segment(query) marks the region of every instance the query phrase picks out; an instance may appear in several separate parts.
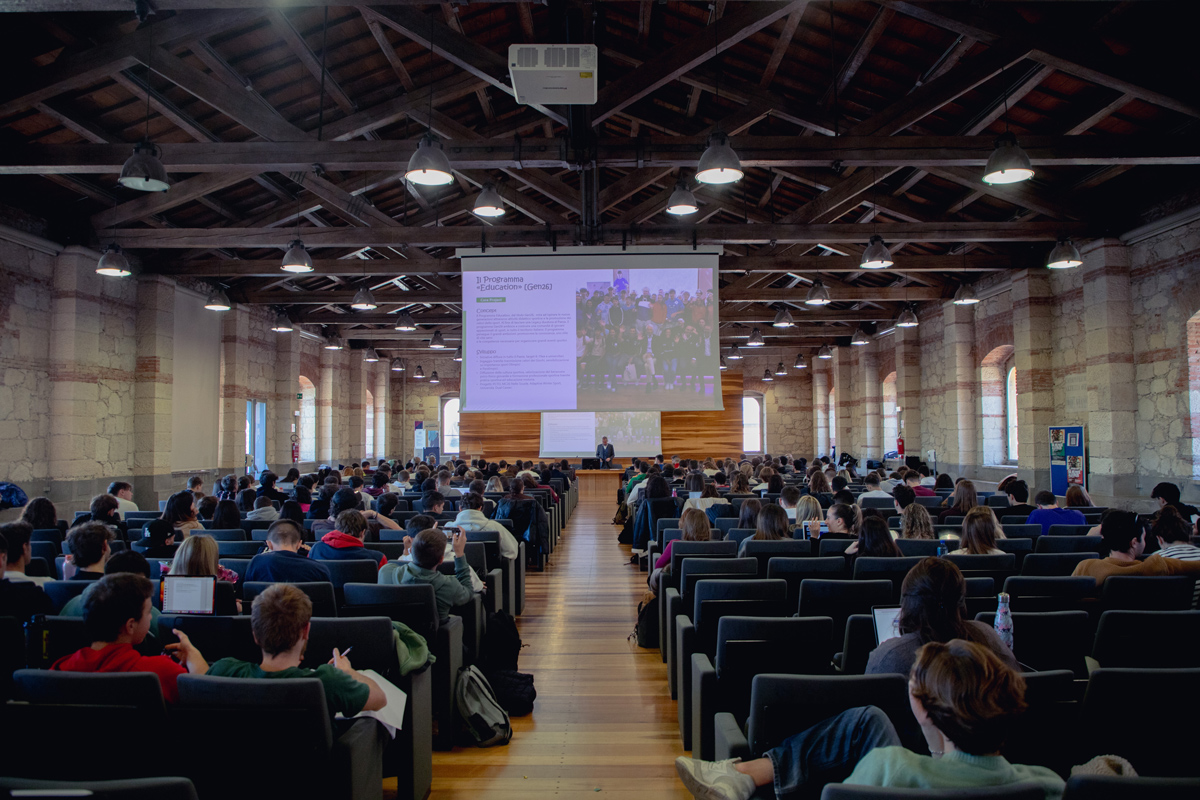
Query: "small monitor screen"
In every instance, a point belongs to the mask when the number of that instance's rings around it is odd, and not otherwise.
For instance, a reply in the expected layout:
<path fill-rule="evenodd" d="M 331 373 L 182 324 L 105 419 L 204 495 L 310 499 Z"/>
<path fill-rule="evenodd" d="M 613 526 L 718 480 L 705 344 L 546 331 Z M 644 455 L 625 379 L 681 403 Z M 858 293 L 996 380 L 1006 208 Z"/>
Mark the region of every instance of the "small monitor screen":
<path fill-rule="evenodd" d="M 168 576 L 162 579 L 162 610 L 164 614 L 205 614 L 209 615 L 214 614 L 216 585 L 217 579 L 213 577 Z"/>
<path fill-rule="evenodd" d="M 900 607 L 886 607 L 876 606 L 872 609 L 877 645 L 889 639 L 896 638 L 901 635 L 898 629 Z"/>

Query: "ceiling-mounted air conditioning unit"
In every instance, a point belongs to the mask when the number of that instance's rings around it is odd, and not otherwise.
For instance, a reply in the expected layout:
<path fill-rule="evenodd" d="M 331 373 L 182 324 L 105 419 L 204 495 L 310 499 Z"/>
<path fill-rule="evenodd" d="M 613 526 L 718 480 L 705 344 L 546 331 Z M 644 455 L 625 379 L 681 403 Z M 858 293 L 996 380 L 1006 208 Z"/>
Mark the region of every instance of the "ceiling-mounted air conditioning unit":
<path fill-rule="evenodd" d="M 529 105 L 595 105 L 597 98 L 597 76 L 598 50 L 595 45 L 581 44 L 514 44 L 509 47 L 509 65 L 511 82 L 518 102 Z"/>

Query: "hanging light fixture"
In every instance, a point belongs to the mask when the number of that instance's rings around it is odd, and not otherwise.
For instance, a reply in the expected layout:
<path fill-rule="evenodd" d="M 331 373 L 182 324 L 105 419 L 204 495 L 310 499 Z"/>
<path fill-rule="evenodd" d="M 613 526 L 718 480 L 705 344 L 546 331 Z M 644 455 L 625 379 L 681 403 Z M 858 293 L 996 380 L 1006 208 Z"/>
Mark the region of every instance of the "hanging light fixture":
<path fill-rule="evenodd" d="M 370 347 L 365 350 L 363 362 L 368 363 L 374 363 L 380 360 L 378 355 L 375 349 Z"/>
<path fill-rule="evenodd" d="M 424 379 L 425 377 L 422 366 L 418 365 L 416 370 L 413 374 L 414 379 Z"/>
<path fill-rule="evenodd" d="M 417 330 L 417 326 L 411 314 L 407 312 L 402 312 L 397 318 L 395 325 L 395 331 L 411 332 Z"/>
<path fill-rule="evenodd" d="M 808 368 L 808 363 L 803 353 L 799 353 L 796 358 L 794 365 L 794 369 L 804 369 Z"/>
<path fill-rule="evenodd" d="M 133 153 L 124 163 L 118 181 L 122 186 L 144 192 L 166 192 L 169 188 L 165 168 L 159 157 L 160 150 L 148 141 L 142 141 L 135 146 Z"/>
<path fill-rule="evenodd" d="M 218 311 L 227 311 L 231 309 L 232 305 L 226 293 L 218 286 L 211 291 L 206 300 L 204 307 L 209 310 Z"/>
<path fill-rule="evenodd" d="M 435 369 L 432 373 L 430 377 L 430 383 L 436 384 L 440 382 L 437 371 Z"/>
<path fill-rule="evenodd" d="M 764 341 L 761 333 L 757 327 L 755 327 L 750 334 L 746 343 L 746 347 L 760 347 L 764 346 Z"/>
<path fill-rule="evenodd" d="M 715 185 L 729 184 L 740 180 L 744 174 L 738 157 L 729 144 L 726 135 L 717 131 L 709 137 L 708 144 L 699 161 L 695 177 L 700 183 Z"/>
<path fill-rule="evenodd" d="M 429 347 L 433 349 L 445 349 L 446 345 L 442 333 L 438 331 L 433 334 L 433 335 L 429 344 Z"/>
<path fill-rule="evenodd" d="M 425 186 L 441 186 L 453 182 L 452 169 L 449 160 L 441 146 L 432 134 L 428 133 L 419 141 L 417 149 L 410 158 L 404 178 L 414 184 Z"/>
<path fill-rule="evenodd" d="M 780 376 L 786 376 L 788 373 L 784 364 L 781 360 L 777 365 L 774 374 Z"/>
<path fill-rule="evenodd" d="M 287 315 L 280 311 L 276 316 L 275 320 L 271 328 L 272 331 L 277 332 L 290 332 L 294 329 L 293 325 Z"/>
<path fill-rule="evenodd" d="M 1077 267 L 1082 264 L 1081 254 L 1070 239 L 1059 239 L 1047 258 L 1046 265 L 1048 269 L 1065 269 Z"/>
<path fill-rule="evenodd" d="M 372 310 L 378 307 L 372 293 L 368 287 L 364 286 L 357 291 L 352 301 L 351 308 L 357 310 Z"/>
<path fill-rule="evenodd" d="M 971 287 L 966 284 L 962 284 L 955 293 L 952 302 L 957 305 L 970 305 L 980 302 L 978 298 Z"/>
<path fill-rule="evenodd" d="M 793 317 L 787 309 L 780 309 L 776 314 L 771 326 L 778 328 L 788 328 L 795 327 L 795 323 Z"/>
<path fill-rule="evenodd" d="M 876 234 L 871 237 L 868 246 L 862 255 L 860 265 L 861 269 L 881 269 L 890 267 L 894 264 L 889 250 L 882 237 Z"/>
<path fill-rule="evenodd" d="M 1033 178 L 1034 173 L 1029 156 L 1018 144 L 1015 135 L 1007 131 L 997 138 L 994 151 L 988 159 L 982 181 L 991 185 L 1013 184 Z"/>
<path fill-rule="evenodd" d="M 390 370 L 396 372 L 401 372 L 405 371 L 404 361 L 398 357 L 391 358 L 390 366 Z"/>
<path fill-rule="evenodd" d="M 906 306 L 899 315 L 895 324 L 897 327 L 906 328 L 918 327 L 919 321 L 911 306 Z"/>
<path fill-rule="evenodd" d="M 819 350 L 817 354 L 817 358 L 827 360 L 832 358 L 832 352 L 831 348 L 827 345 L 823 345 Z"/>
<path fill-rule="evenodd" d="M 728 369 L 728 365 L 727 365 L 725 356 L 721 356 L 719 364 L 719 370 L 724 371 Z"/>
<path fill-rule="evenodd" d="M 698 205 L 693 193 L 684 180 L 679 180 L 668 202 L 666 209 L 667 213 L 678 216 L 689 215 L 698 212 Z"/>
<path fill-rule="evenodd" d="M 737 344 L 736 343 L 731 345 L 730 350 L 728 354 L 728 359 L 733 360 L 741 360 L 743 356 Z"/>
<path fill-rule="evenodd" d="M 830 304 L 832 301 L 828 291 L 820 280 L 815 280 L 808 291 L 804 304 L 821 306 Z"/>
<path fill-rule="evenodd" d="M 329 334 L 325 340 L 324 349 L 333 351 L 342 350 L 343 348 L 343 343 L 340 337 L 335 334 Z"/>
<path fill-rule="evenodd" d="M 850 344 L 854 346 L 864 346 L 869 344 L 870 340 L 862 329 L 857 329 L 852 338 Z"/>
<path fill-rule="evenodd" d="M 281 265 L 283 271 L 291 273 L 308 273 L 314 270 L 312 259 L 301 239 L 297 238 L 290 242 Z"/>
<path fill-rule="evenodd" d="M 770 382 L 775 381 L 769 369 L 765 369 L 762 380 L 765 382 Z"/>
<path fill-rule="evenodd" d="M 489 183 L 484 185 L 475 200 L 472 212 L 478 216 L 490 218 L 502 216 L 506 213 L 501 198 L 493 184 Z"/>
<path fill-rule="evenodd" d="M 462 362 L 463 359 L 462 354 L 462 348 L 460 345 L 455 351 L 452 360 L 456 362 Z"/>
<path fill-rule="evenodd" d="M 128 277 L 133 273 L 127 258 L 118 244 L 114 242 L 105 247 L 95 269 L 96 273 L 108 277 Z"/>

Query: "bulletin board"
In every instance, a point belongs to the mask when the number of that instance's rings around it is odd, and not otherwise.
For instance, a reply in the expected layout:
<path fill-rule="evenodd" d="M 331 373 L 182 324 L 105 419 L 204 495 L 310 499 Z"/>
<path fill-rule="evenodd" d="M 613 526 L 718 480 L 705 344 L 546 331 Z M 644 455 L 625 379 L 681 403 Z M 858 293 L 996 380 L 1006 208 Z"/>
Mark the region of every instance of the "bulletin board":
<path fill-rule="evenodd" d="M 1055 495 L 1063 496 L 1070 485 L 1078 485 L 1087 490 L 1086 440 L 1084 426 L 1050 426 L 1049 434 L 1051 488 Z"/>

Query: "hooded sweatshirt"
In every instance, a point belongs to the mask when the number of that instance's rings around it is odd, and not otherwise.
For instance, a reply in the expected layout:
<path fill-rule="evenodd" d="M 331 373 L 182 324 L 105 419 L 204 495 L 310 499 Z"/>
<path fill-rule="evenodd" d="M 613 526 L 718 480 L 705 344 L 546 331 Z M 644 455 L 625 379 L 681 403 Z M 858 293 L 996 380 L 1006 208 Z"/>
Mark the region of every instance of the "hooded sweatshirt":
<path fill-rule="evenodd" d="M 51 670 L 98 673 L 133 672 L 149 672 L 155 674 L 159 679 L 166 702 L 171 705 L 179 700 L 176 682 L 179 675 L 186 674 L 187 670 L 167 656 L 143 656 L 127 643 L 110 643 L 98 651 L 89 646 L 61 658 L 52 665 Z"/>
<path fill-rule="evenodd" d="M 319 542 L 312 546 L 309 553 L 309 558 L 324 560 L 341 560 L 370 558 L 375 560 L 378 569 L 388 562 L 383 553 L 365 548 L 362 540 L 348 534 L 334 530 L 325 534 Z"/>

